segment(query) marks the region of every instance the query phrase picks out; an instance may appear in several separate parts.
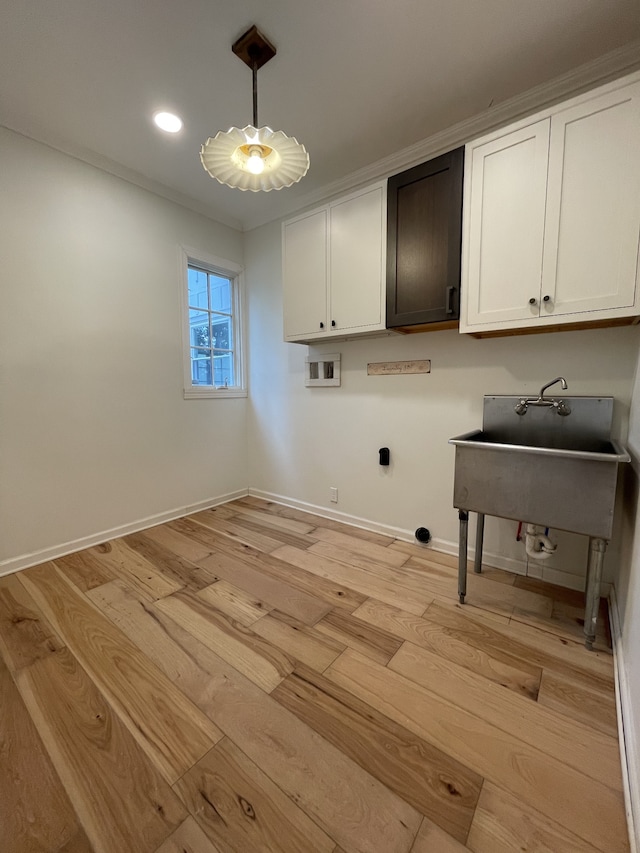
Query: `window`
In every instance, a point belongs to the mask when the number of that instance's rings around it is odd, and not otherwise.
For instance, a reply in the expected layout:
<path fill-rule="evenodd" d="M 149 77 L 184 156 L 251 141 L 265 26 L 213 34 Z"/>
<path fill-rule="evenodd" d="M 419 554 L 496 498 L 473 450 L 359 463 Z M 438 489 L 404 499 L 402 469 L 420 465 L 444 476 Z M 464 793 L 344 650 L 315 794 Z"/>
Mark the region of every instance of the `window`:
<path fill-rule="evenodd" d="M 234 263 L 217 258 L 207 257 L 202 253 L 183 250 L 183 267 L 186 273 L 183 298 L 184 358 L 185 385 L 184 394 L 185 398 L 207 397 L 246 396 L 242 344 L 241 290 L 241 268 Z"/>

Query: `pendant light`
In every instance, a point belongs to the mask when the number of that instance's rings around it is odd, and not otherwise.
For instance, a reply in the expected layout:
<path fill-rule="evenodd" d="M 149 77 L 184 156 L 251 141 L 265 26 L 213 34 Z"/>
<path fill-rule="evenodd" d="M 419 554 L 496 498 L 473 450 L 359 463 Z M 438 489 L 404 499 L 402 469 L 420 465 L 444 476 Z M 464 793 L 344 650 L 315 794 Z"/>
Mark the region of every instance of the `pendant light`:
<path fill-rule="evenodd" d="M 258 30 L 255 24 L 232 45 L 232 51 L 252 70 L 253 82 L 253 124 L 240 129 L 232 126 L 227 132 L 220 131 L 201 146 L 200 156 L 202 164 L 209 175 L 224 185 L 244 191 L 265 191 L 278 190 L 296 183 L 307 173 L 309 166 L 309 156 L 304 146 L 281 131 L 274 131 L 266 126 L 258 128 L 257 105 L 257 71 L 276 54 L 276 49 Z"/>

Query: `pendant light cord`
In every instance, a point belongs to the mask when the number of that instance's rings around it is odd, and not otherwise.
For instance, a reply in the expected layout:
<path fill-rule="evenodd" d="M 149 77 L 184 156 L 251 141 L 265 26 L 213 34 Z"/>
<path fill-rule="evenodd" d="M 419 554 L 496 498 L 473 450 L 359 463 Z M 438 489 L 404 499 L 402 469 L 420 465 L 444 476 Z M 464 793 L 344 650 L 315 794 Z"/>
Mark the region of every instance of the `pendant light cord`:
<path fill-rule="evenodd" d="M 258 60 L 259 59 L 257 46 L 253 45 L 250 45 L 248 51 L 249 58 L 251 61 L 253 92 L 253 125 L 257 130 L 258 126 L 258 103 L 257 82 Z"/>
<path fill-rule="evenodd" d="M 258 109 L 257 86 L 257 65 L 254 59 L 252 66 L 253 90 L 253 125 L 257 130 L 258 126 Z"/>

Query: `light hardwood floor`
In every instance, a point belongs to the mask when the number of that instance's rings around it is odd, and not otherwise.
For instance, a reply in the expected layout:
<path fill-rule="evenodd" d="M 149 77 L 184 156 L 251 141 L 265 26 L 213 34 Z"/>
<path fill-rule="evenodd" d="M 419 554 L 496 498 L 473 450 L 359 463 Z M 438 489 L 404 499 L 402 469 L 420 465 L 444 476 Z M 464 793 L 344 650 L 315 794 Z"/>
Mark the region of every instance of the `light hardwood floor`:
<path fill-rule="evenodd" d="M 456 562 L 446 555 L 254 498 L 245 498 L 0 579 L 0 850 L 4 853 L 277 853 L 517 853 L 626 853 L 628 846 L 617 736 L 613 670 L 605 612 L 595 653 L 582 647 L 581 594 L 491 569 L 470 578 L 466 606 L 456 603 Z"/>

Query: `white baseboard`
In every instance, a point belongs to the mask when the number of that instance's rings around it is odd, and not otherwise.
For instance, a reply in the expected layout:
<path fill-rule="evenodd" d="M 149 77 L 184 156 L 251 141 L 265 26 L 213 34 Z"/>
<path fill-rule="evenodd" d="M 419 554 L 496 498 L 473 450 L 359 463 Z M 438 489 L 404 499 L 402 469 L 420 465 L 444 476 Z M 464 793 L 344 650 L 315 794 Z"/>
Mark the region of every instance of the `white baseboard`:
<path fill-rule="evenodd" d="M 411 542 L 415 540 L 414 532 L 409 530 L 375 522 L 356 516 L 350 515 L 333 509 L 258 489 L 250 488 L 248 491 L 249 495 L 268 501 L 315 514 L 319 516 L 335 520 L 356 527 Z"/>
<path fill-rule="evenodd" d="M 625 806 L 630 842 L 631 853 L 640 853 L 640 839 L 636 833 L 640 828 L 640 791 L 637 786 L 638 774 L 640 770 L 640 759 L 633 726 L 633 713 L 626 672 L 622 642 L 620 620 L 616 597 L 615 586 L 611 585 L 609 597 L 609 608 L 612 633 L 614 660 L 617 716 Z"/>
<path fill-rule="evenodd" d="M 242 489 L 233 492 L 143 518 L 130 523 L 106 530 L 34 552 L 26 554 L 0 562 L 0 576 L 7 575 L 29 567 L 61 557 L 74 552 L 88 548 L 108 540 L 117 538 L 200 511 L 216 506 L 247 495 L 248 489 Z"/>

